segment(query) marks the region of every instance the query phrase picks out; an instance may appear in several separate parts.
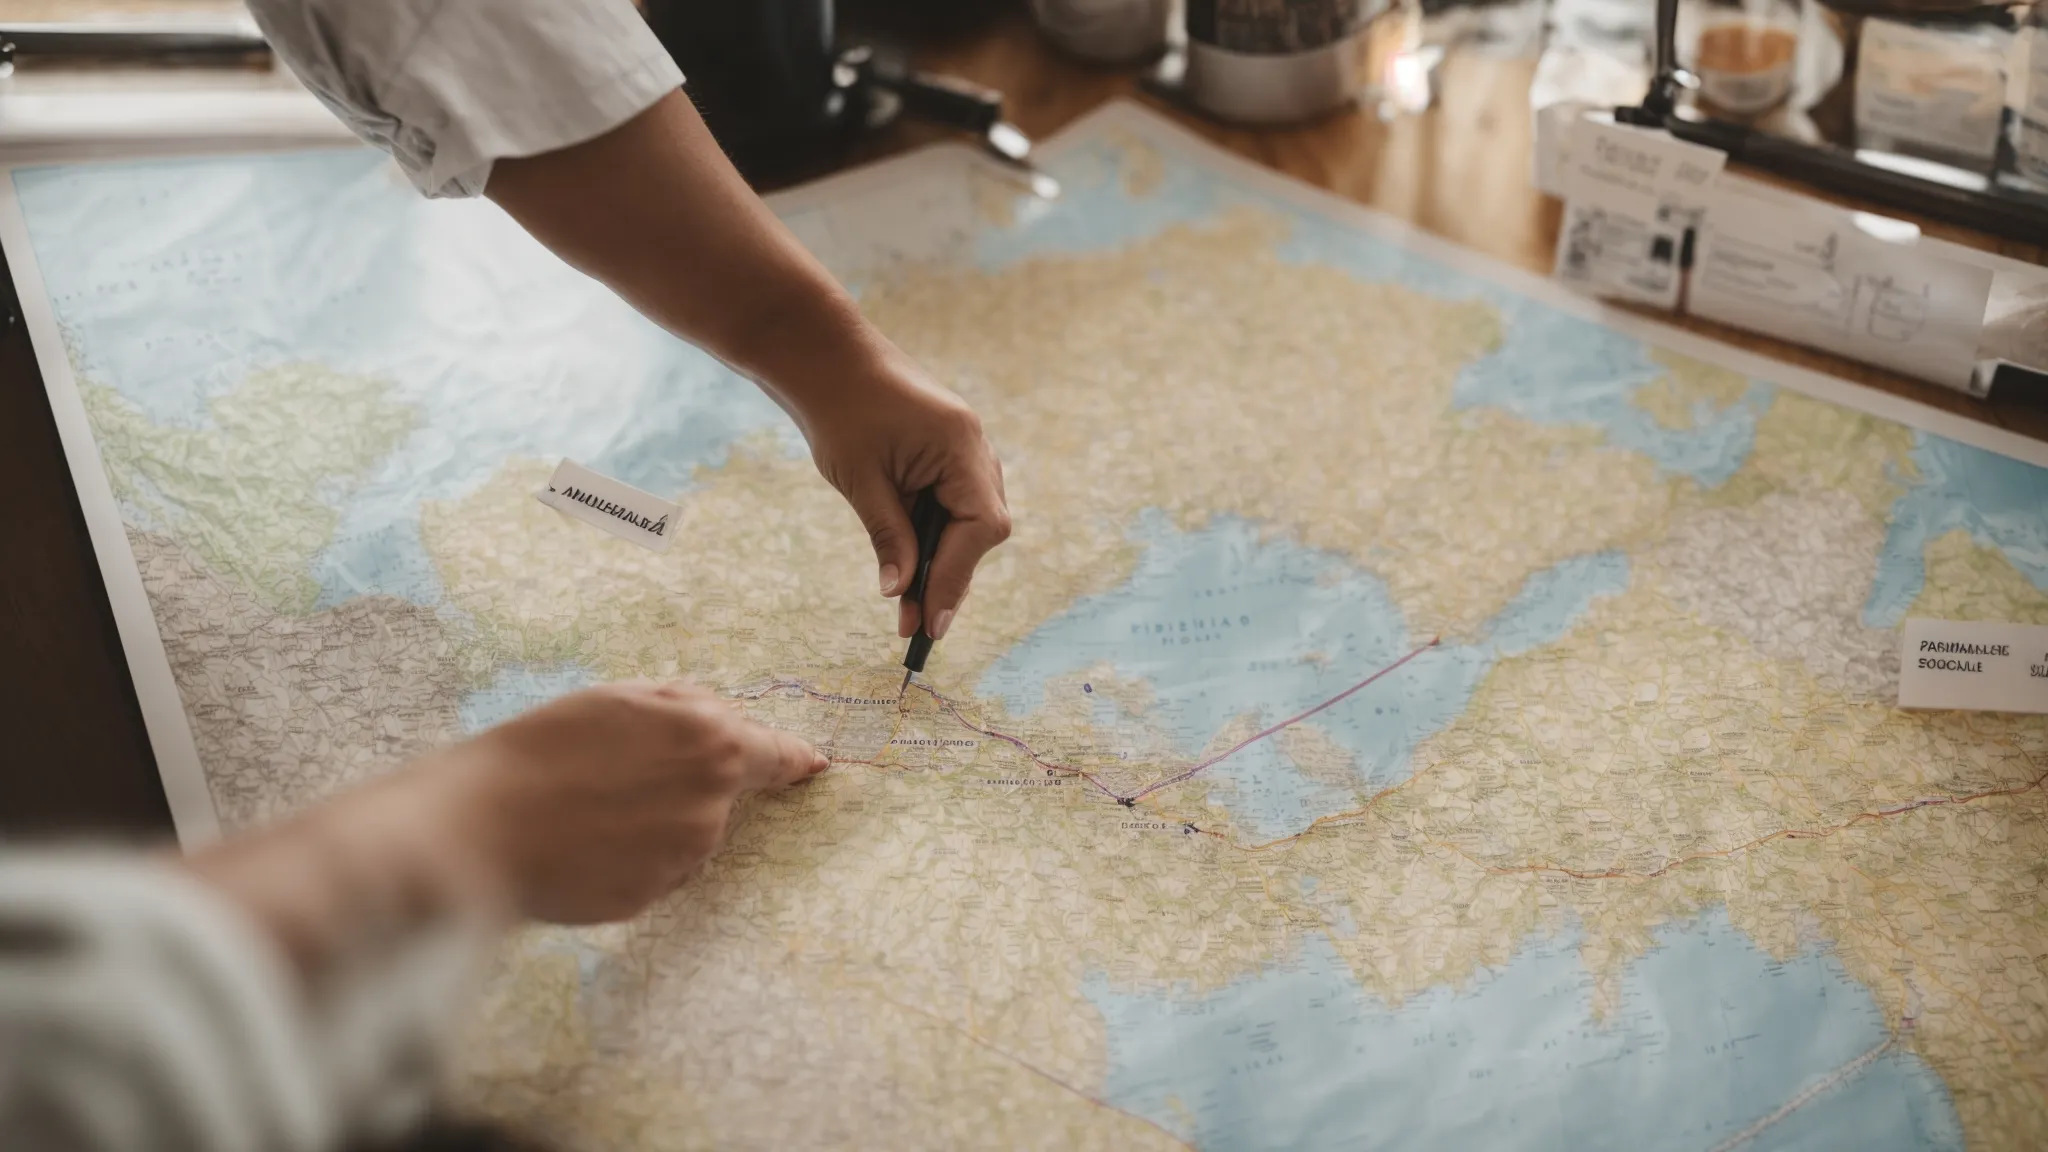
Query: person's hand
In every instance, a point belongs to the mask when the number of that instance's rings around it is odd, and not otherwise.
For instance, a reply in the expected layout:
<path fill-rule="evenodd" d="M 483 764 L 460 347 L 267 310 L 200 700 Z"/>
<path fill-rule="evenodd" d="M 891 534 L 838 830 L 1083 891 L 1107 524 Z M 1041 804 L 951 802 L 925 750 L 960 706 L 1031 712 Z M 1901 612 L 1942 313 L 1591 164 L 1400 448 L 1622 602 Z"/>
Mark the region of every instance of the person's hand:
<path fill-rule="evenodd" d="M 975 568 L 984 555 L 1008 538 L 1011 528 L 1001 465 L 974 412 L 959 397 L 940 387 L 902 353 L 889 348 L 878 367 L 822 402 L 814 401 L 799 416 L 820 473 L 849 501 L 870 536 L 878 561 L 880 594 L 899 597 L 912 584 L 919 550 L 908 512 L 919 491 L 930 485 L 951 517 L 932 563 L 922 604 L 900 603 L 898 636 L 910 636 L 922 621 L 932 638 L 943 638 L 969 587 Z"/>
<path fill-rule="evenodd" d="M 632 681 L 577 692 L 276 824 L 228 839 L 183 859 L 180 865 L 244 911 L 308 979 L 423 922 L 455 920 L 493 923 L 522 916 L 576 924 L 620 919 L 636 913 L 692 874 L 721 845 L 735 802 L 748 792 L 798 781 L 826 769 L 826 759 L 802 740 L 750 722 L 706 690 Z"/>
<path fill-rule="evenodd" d="M 515 909 L 529 917 L 565 923 L 599 922 L 630 917 L 692 875 L 720 846 L 736 801 L 746 794 L 803 780 L 826 769 L 827 759 L 801 739 L 751 722 L 709 691 L 684 685 L 626 682 L 583 690 L 511 720 L 420 765 L 444 813 L 449 834 L 464 837 L 485 866 L 502 878 Z"/>
<path fill-rule="evenodd" d="M 936 639 L 947 631 L 981 557 L 1007 537 L 1010 525 L 999 466 L 974 414 L 959 398 L 940 387 L 861 316 L 858 304 L 751 191 L 731 165 L 685 94 L 677 91 L 601 137 L 535 156 L 500 160 L 492 169 L 486 193 L 556 254 L 605 284 L 647 316 L 753 379 L 794 417 L 809 442 L 819 470 L 854 507 L 875 545 L 883 597 L 900 596 L 914 578 L 918 550 L 907 512 L 919 490 L 932 485 L 952 518 L 935 557 L 924 601 L 925 627 Z M 899 634 L 909 636 L 920 621 L 915 605 L 899 608 Z"/>

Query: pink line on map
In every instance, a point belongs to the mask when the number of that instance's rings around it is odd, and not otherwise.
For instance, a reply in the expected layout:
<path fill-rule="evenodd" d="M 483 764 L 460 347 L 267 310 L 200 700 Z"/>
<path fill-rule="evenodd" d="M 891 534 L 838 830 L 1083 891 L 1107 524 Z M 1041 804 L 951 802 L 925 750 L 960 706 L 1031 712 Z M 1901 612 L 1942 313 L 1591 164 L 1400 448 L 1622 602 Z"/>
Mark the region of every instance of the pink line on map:
<path fill-rule="evenodd" d="M 1131 794 L 1118 793 L 1088 771 L 1046 760 L 1024 741 L 1014 736 L 976 724 L 964 715 L 955 701 L 921 683 L 912 684 L 933 698 L 962 726 L 978 734 L 1008 743 L 1026 754 L 1036 765 L 1053 771 L 1083 778 L 1106 796 L 1126 806 L 1189 779 L 1251 746 L 1334 706 L 1395 671 L 1441 642 L 1439 635 L 1335 695 L 1297 714 L 1255 733 L 1224 751 L 1167 776 Z M 814 699 L 833 700 L 837 698 L 795 681 L 782 681 L 771 687 L 795 687 Z"/>
<path fill-rule="evenodd" d="M 1420 646 L 1340 693 L 1296 715 L 1254 734 L 1225 751 L 1189 767 L 1181 772 L 1163 779 L 1131 795 L 1128 799 L 1134 801 L 1186 780 L 1255 743 L 1274 735 L 1319 713 L 1350 697 L 1439 644 L 1440 636 Z"/>

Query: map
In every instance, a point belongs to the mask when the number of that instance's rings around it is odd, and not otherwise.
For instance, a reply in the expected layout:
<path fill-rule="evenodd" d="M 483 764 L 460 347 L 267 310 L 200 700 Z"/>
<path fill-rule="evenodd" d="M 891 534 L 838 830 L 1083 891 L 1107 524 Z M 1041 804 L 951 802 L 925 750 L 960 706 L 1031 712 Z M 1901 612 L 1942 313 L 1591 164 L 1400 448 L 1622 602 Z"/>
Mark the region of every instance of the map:
<path fill-rule="evenodd" d="M 1899 624 L 1908 617 L 2048 623 L 2048 448 L 1619 314 L 1223 154 L 1148 111 L 1116 104 L 1077 123 L 1043 153 L 1066 195 L 1040 202 L 962 146 L 919 151 L 773 200 L 885 331 L 978 409 L 1005 460 L 1016 523 L 926 673 L 899 703 L 900 649 L 863 532 L 772 402 L 551 258 L 490 204 L 420 201 L 379 155 L 358 149 L 13 169 L 0 219 L 181 832 L 189 843 L 268 819 L 579 686 L 623 676 L 689 677 L 828 749 L 837 766 L 805 787 L 751 802 L 705 874 L 630 924 L 521 932 L 493 963 L 464 1055 L 463 1100 L 567 1148 L 1020 1148 L 2043 1149 L 2048 1136 L 2048 718 L 1897 709 Z M 564 457 L 681 503 L 671 551 L 656 554 L 572 521 L 533 498 Z"/>

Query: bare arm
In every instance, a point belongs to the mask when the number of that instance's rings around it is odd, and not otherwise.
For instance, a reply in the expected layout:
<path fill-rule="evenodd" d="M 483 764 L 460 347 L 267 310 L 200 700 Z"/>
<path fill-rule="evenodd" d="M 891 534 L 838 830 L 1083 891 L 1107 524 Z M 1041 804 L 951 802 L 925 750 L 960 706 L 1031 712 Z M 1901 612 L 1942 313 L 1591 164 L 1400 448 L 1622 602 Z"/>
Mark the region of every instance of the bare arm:
<path fill-rule="evenodd" d="M 827 760 L 801 739 L 754 724 L 704 689 L 635 681 L 577 692 L 272 827 L 197 852 L 184 865 L 262 924 L 304 978 L 316 985 L 332 971 L 434 922 L 531 918 L 576 924 L 625 918 L 687 878 L 720 845 L 733 806 L 744 793 L 795 783 L 827 768 Z"/>
<path fill-rule="evenodd" d="M 908 584 L 917 558 L 906 510 L 917 491 L 932 484 L 954 517 L 934 564 L 926 605 L 933 636 L 943 635 L 981 557 L 1009 535 L 1009 517 L 997 459 L 971 409 L 938 385 L 864 319 L 852 299 L 750 190 L 725 158 L 687 98 L 677 91 L 608 134 L 548 154 L 497 162 L 485 192 L 559 256 L 610 286 L 643 313 L 751 376 L 791 414 L 809 441 L 818 468 L 858 512 L 876 548 L 882 595 L 895 596 Z M 917 614 L 905 604 L 898 625 L 905 636 L 916 626 Z"/>
<path fill-rule="evenodd" d="M 738 796 L 823 771 L 825 760 L 800 740 L 759 727 L 704 690 L 640 682 L 582 691 L 291 819 L 169 862 L 105 850 L 8 846 L 0 852 L 0 1036 L 32 1057 L 0 1066 L 0 1147 L 95 1152 L 101 1149 L 210 1148 L 315 1152 L 342 1145 L 383 1147 L 424 1116 L 436 1091 L 438 1058 L 454 1037 L 472 970 L 497 923 L 522 915 L 581 922 L 625 917 L 670 889 L 717 849 Z"/>
<path fill-rule="evenodd" d="M 556 152 L 496 162 L 485 194 L 507 209 L 528 231 L 564 260 L 609 285 L 644 315 L 755 378 L 797 416 L 843 389 L 847 372 L 884 370 L 891 349 L 863 320 L 853 300 L 795 239 L 729 164 L 689 100 L 679 90 L 612 132 Z"/>
<path fill-rule="evenodd" d="M 906 510 L 918 491 L 933 484 L 952 515 L 924 598 L 930 632 L 943 635 L 980 559 L 1010 531 L 999 466 L 974 414 L 867 324 L 852 301 L 744 185 L 680 90 L 681 74 L 628 0 L 249 0 L 249 7 L 283 61 L 360 135 L 388 151 L 418 188 L 434 196 L 488 194 L 558 255 L 607 284 L 649 317 L 750 375 L 794 416 L 820 470 L 857 511 L 876 549 L 882 595 L 898 595 L 911 580 L 917 553 Z M 907 636 L 919 619 L 912 605 L 900 607 L 898 630 Z"/>

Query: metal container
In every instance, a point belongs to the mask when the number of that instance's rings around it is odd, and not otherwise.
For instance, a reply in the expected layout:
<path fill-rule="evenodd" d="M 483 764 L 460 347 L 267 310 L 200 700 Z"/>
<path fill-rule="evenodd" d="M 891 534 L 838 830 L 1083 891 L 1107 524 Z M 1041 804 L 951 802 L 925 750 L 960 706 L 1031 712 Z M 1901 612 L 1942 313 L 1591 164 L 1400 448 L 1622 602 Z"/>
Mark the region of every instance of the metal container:
<path fill-rule="evenodd" d="M 1388 8 L 1387 0 L 1186 0 L 1187 47 L 1183 87 L 1188 100 L 1222 118 L 1249 123 L 1271 123 L 1307 119 L 1336 109 L 1352 101 L 1372 83 L 1367 32 L 1372 19 Z"/>
<path fill-rule="evenodd" d="M 1061 49 L 1080 58 L 1103 63 L 1123 63 L 1155 55 L 1165 46 L 1172 5 L 1170 0 L 1032 0 L 1032 9 L 1043 33 Z"/>

